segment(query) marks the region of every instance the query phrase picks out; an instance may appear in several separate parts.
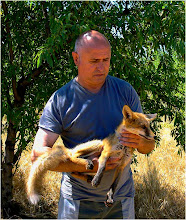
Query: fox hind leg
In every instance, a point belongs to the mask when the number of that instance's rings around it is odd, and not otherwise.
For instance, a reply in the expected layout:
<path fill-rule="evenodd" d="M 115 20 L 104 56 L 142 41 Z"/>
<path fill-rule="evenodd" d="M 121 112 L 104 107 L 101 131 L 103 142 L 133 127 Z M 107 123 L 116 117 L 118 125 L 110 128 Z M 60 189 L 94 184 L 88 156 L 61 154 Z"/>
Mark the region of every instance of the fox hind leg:
<path fill-rule="evenodd" d="M 93 179 L 91 183 L 93 184 L 91 185 L 97 187 L 100 183 L 103 176 L 104 170 L 105 172 L 106 163 L 108 159 L 108 156 L 103 156 L 103 154 L 102 154 L 99 160 L 99 166 L 96 174 Z"/>
<path fill-rule="evenodd" d="M 113 190 L 111 187 L 107 194 L 107 198 L 105 202 L 104 202 L 106 207 L 111 207 L 112 206 L 114 202 L 113 197 Z"/>
<path fill-rule="evenodd" d="M 115 175 L 113 184 L 112 184 L 110 189 L 107 194 L 107 200 L 106 198 L 105 204 L 107 207 L 111 207 L 113 205 L 114 201 L 113 196 L 115 192 L 117 186 L 120 179 L 122 170 L 121 169 L 117 169 L 115 172 Z"/>

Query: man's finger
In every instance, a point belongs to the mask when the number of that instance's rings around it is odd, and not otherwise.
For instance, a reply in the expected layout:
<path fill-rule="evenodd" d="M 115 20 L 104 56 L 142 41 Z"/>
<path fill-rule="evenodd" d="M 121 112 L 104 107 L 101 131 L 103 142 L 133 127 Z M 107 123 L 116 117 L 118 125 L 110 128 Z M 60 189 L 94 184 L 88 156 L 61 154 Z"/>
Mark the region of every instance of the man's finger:
<path fill-rule="evenodd" d="M 125 141 L 121 140 L 120 143 L 121 144 L 124 146 L 128 147 L 137 148 L 138 148 L 139 144 L 139 142 L 137 142 Z"/>
<path fill-rule="evenodd" d="M 114 163 L 115 163 L 121 160 L 121 157 L 108 157 L 110 158 L 106 161 L 111 164 Z"/>

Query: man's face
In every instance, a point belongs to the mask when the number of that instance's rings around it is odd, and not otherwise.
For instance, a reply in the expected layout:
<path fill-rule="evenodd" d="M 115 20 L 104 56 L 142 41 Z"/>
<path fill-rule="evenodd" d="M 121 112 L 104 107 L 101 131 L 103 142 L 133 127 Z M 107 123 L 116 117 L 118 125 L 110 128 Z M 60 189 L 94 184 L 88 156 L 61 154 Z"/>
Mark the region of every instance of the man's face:
<path fill-rule="evenodd" d="M 108 74 L 109 70 L 111 54 L 111 50 L 109 46 L 103 45 L 95 45 L 97 46 L 89 47 L 84 47 L 79 50 L 78 55 L 76 52 L 76 62 L 74 58 L 74 61 L 78 68 L 78 80 L 81 85 L 88 89 L 89 89 L 89 86 L 95 87 L 98 86 L 98 87 L 103 85 Z M 73 58 L 75 55 L 74 53 Z"/>

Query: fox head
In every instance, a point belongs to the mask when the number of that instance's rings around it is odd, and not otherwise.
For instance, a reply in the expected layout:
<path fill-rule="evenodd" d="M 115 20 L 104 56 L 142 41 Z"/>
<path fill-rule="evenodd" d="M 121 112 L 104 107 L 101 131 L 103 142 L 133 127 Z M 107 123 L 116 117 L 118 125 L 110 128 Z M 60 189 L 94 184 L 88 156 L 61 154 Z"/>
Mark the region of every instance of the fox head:
<path fill-rule="evenodd" d="M 143 137 L 147 139 L 154 139 L 154 134 L 150 128 L 150 122 L 156 118 L 157 114 L 146 114 L 134 112 L 126 105 L 125 105 L 122 112 L 124 117 L 123 119 L 123 123 L 122 123 L 126 130 L 127 130 L 130 132 Z"/>

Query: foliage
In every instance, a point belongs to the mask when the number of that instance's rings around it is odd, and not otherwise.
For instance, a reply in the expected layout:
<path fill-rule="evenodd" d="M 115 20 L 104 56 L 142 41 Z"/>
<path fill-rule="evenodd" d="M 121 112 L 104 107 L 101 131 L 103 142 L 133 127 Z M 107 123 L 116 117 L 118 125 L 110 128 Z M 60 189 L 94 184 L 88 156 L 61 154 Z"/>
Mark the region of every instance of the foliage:
<path fill-rule="evenodd" d="M 110 74 L 126 80 L 131 83 L 138 93 L 141 99 L 142 105 L 145 113 L 150 113 L 157 112 L 159 117 L 166 116 L 170 121 L 174 121 L 175 128 L 172 133 L 181 149 L 185 149 L 184 103 L 184 63 L 185 51 L 184 36 L 185 28 L 184 23 L 185 7 L 184 2 L 178 1 L 129 1 L 45 1 L 8 1 L 2 3 L 2 68 L 2 118 L 5 114 L 7 118 L 7 130 L 11 124 L 16 134 L 17 132 L 16 140 L 10 145 L 13 146 L 19 140 L 18 148 L 14 150 L 14 160 L 8 162 L 15 164 L 20 156 L 22 151 L 33 138 L 36 134 L 39 115 L 52 93 L 73 78 L 77 73 L 71 56 L 76 38 L 83 32 L 90 29 L 98 30 L 108 38 L 112 46 L 112 57 L 111 61 Z"/>
<path fill-rule="evenodd" d="M 2 65 L 2 117 L 5 113 L 8 119 L 13 117 L 15 126 L 19 132 L 20 146 L 24 148 L 30 139 L 35 134 L 38 120 L 38 114 L 52 93 L 58 88 L 74 77 L 76 74 L 71 56 L 75 40 L 79 34 L 88 29 L 95 29 L 100 31 L 106 35 L 111 43 L 112 49 L 111 74 L 129 81 L 134 87 L 140 96 L 143 106 L 145 112 L 158 112 L 159 116 L 165 115 L 171 120 L 175 120 L 176 129 L 171 133 L 177 138 L 178 144 L 184 146 L 184 122 L 183 118 L 184 104 L 184 89 L 183 85 L 184 79 L 184 2 L 118 2 L 114 3 L 102 2 L 25 2 L 16 2 L 7 2 L 9 12 L 7 16 L 2 15 L 2 56 L 3 60 Z M 28 82 L 33 81 L 26 89 L 24 96 L 24 103 L 20 106 L 11 107 L 10 103 L 14 102 L 13 90 L 11 81 L 15 76 L 18 87 L 20 81 L 26 79 Z M 44 63 L 49 63 L 45 66 L 45 70 L 35 79 L 31 79 L 34 70 L 40 67 Z M 10 62 L 9 56 L 10 42 L 14 54 L 13 63 Z M 9 20 L 10 31 L 11 39 L 6 34 L 6 26 L 7 19 Z"/>

